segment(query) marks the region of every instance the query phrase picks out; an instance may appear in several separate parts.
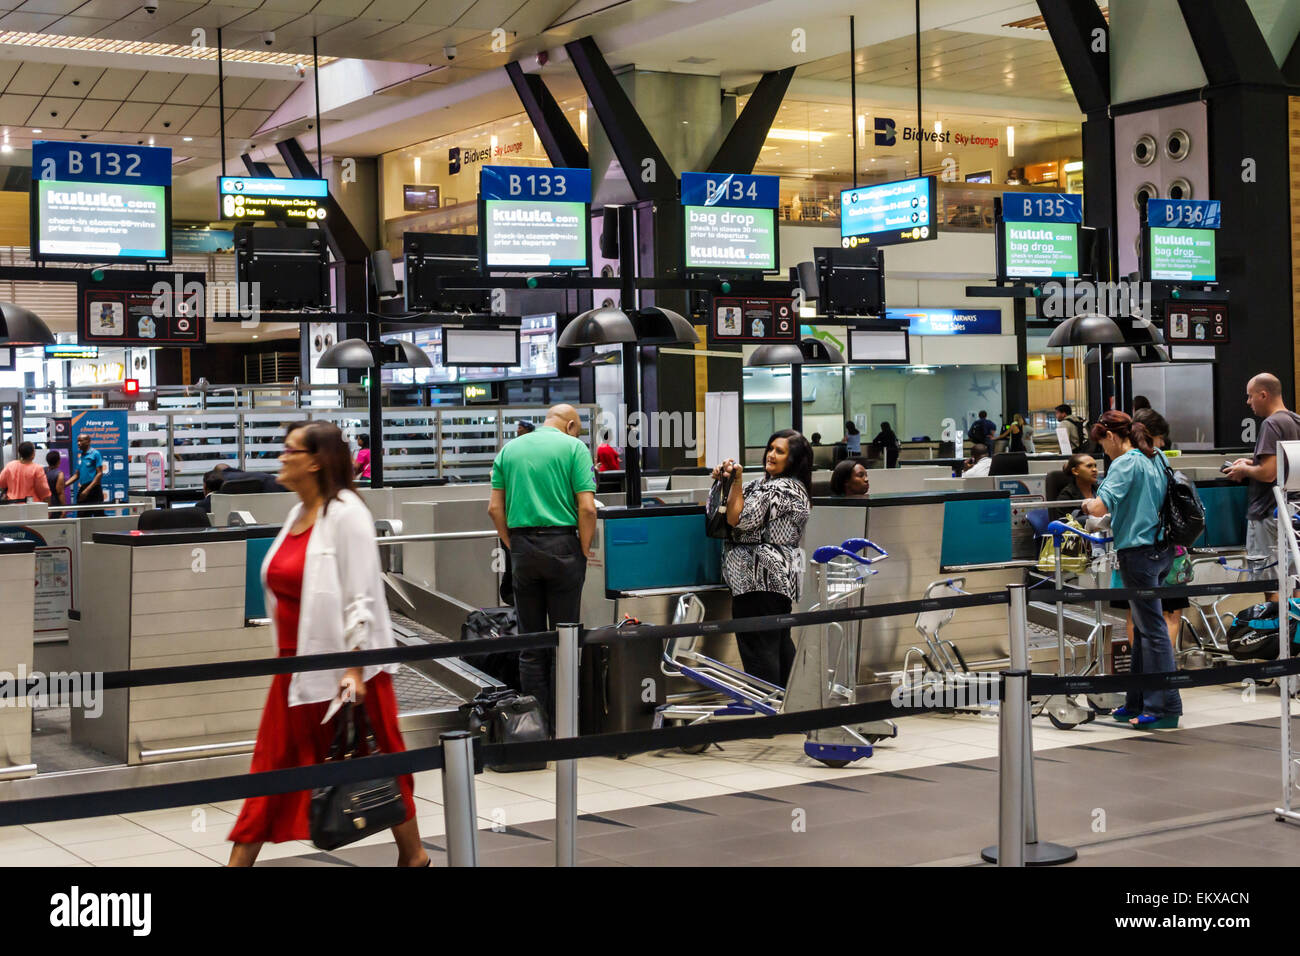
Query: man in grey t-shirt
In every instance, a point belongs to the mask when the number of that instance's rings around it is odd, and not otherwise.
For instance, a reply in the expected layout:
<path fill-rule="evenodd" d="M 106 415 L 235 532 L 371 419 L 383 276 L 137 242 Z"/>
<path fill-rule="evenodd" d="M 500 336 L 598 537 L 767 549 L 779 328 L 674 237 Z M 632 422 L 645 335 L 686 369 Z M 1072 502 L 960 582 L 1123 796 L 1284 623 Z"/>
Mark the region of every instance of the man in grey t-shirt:
<path fill-rule="evenodd" d="M 1270 373 L 1258 373 L 1247 385 L 1247 402 L 1254 414 L 1263 419 L 1259 427 L 1254 457 L 1238 459 L 1225 470 L 1228 477 L 1238 481 L 1249 480 L 1246 545 L 1247 564 L 1254 570 L 1256 580 L 1266 580 L 1270 575 L 1263 570 L 1276 561 L 1277 547 L 1277 523 L 1274 517 L 1275 503 L 1272 490 L 1277 474 L 1277 442 L 1300 440 L 1300 416 L 1286 409 L 1279 379 Z M 1266 593 L 1266 600 L 1277 600 L 1277 593 Z"/>

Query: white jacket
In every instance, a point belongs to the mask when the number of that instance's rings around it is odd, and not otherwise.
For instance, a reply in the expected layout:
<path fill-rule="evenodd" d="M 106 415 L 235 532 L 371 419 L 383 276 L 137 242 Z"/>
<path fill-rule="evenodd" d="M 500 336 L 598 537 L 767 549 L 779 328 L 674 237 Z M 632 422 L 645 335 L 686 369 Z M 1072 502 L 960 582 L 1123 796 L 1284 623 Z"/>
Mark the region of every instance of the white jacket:
<path fill-rule="evenodd" d="M 297 655 L 305 655 L 395 647 L 375 540 L 374 519 L 359 496 L 345 489 L 318 517 L 312 529 L 305 557 L 298 628 Z M 297 671 L 291 678 L 288 696 L 290 706 L 330 700 L 336 695 L 344 670 Z M 275 598 L 267 584 L 267 568 L 304 507 L 300 501 L 289 513 L 262 566 L 261 576 L 273 639 L 275 635 Z M 368 681 L 382 670 L 396 674 L 398 663 L 365 667 L 362 678 Z"/>

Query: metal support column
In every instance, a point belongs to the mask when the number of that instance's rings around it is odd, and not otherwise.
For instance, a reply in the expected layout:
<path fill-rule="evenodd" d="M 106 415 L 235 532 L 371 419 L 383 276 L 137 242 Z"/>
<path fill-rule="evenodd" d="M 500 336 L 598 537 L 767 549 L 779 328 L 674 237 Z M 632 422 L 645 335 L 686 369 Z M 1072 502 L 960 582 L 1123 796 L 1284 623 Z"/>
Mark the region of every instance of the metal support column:
<path fill-rule="evenodd" d="M 621 285 L 620 294 L 621 308 L 630 312 L 639 306 L 635 282 L 637 267 L 635 235 L 635 208 L 629 204 L 618 207 L 618 241 Z M 639 348 L 636 343 L 625 343 L 622 347 L 624 403 L 626 407 L 626 421 L 640 420 L 641 409 Z M 645 441 L 644 428 L 638 428 L 635 442 L 628 440 L 624 453 L 626 495 L 625 502 L 627 507 L 640 507 L 642 502 L 641 473 L 642 468 L 640 447 Z"/>
<path fill-rule="evenodd" d="M 555 668 L 556 692 L 556 738 L 578 737 L 579 637 L 582 625 L 573 623 L 558 623 L 558 643 Z M 577 772 L 577 760 L 556 760 L 556 830 L 555 834 L 556 864 L 559 868 L 576 866 Z"/>
<path fill-rule="evenodd" d="M 441 734 L 440 739 L 444 757 L 444 764 L 442 776 L 448 867 L 472 867 L 478 865 L 476 797 L 474 779 L 473 735 L 465 730 Z"/>
<path fill-rule="evenodd" d="M 1022 584 L 1008 585 L 1009 611 L 1009 669 L 1006 673 L 1004 697 L 1000 712 L 1000 772 L 1011 778 L 1000 780 L 1000 808 L 999 845 L 984 848 L 980 855 L 986 862 L 1000 863 L 1003 846 L 1004 829 L 1016 821 L 1023 840 L 1023 866 L 1047 866 L 1070 862 L 1077 858 L 1077 851 L 1068 846 L 1038 842 L 1032 742 L 1031 703 L 1026 690 L 1030 671 L 1027 629 L 1027 608 L 1026 587 Z M 1016 713 L 1023 715 L 1015 718 L 1008 712 L 1015 692 Z M 1018 731 L 1019 740 L 1007 740 L 1008 736 Z M 1016 789 L 1020 792 L 1019 802 L 1015 798 Z M 1006 865 L 1022 865 L 1013 861 Z"/>

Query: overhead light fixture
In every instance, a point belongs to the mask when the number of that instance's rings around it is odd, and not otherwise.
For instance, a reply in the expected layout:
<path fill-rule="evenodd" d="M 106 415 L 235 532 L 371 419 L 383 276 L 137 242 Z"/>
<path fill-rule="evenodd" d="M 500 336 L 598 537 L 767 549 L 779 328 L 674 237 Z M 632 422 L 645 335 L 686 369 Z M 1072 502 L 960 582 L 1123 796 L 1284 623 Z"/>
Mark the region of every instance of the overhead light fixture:
<path fill-rule="evenodd" d="M 1050 348 L 1058 348 L 1081 345 L 1101 345 L 1105 344 L 1122 345 L 1126 341 L 1124 332 L 1114 320 L 1106 316 L 1094 313 L 1075 316 L 1067 319 L 1054 329 L 1046 344 Z"/>
<path fill-rule="evenodd" d="M 44 131 L 41 129 L 33 129 L 30 131 L 34 134 L 40 134 Z"/>
<path fill-rule="evenodd" d="M 570 363 L 570 368 L 583 368 L 622 365 L 622 352 L 618 350 L 594 353 Z"/>
<path fill-rule="evenodd" d="M 123 54 L 149 56 L 164 56 L 189 59 L 217 60 L 216 46 L 193 46 L 189 44 L 176 44 L 37 33 L 18 31 L 0 31 L 0 46 L 12 46 L 85 51 L 101 54 Z M 244 50 L 226 47 L 223 52 L 225 62 L 245 62 L 278 65 L 294 65 L 298 60 L 298 55 L 259 50 Z M 319 56 L 318 61 L 321 66 L 334 62 L 337 57 Z"/>
<path fill-rule="evenodd" d="M 0 302 L 0 346 L 36 346 L 56 343 L 56 338 L 43 320 L 30 310 L 11 303 Z"/>
<path fill-rule="evenodd" d="M 621 343 L 635 343 L 637 339 L 636 331 L 628 315 L 621 309 L 610 307 L 599 307 L 580 314 L 566 325 L 557 342 L 557 347 L 572 348 L 588 345 L 597 345 Z"/>
<path fill-rule="evenodd" d="M 360 338 L 350 338 L 338 342 L 324 351 L 317 363 L 317 368 L 349 368 L 354 369 L 373 368 L 376 364 L 374 352 L 366 341 Z M 385 367 L 431 368 L 434 364 L 423 350 L 406 340 L 399 340 L 389 343 L 383 343 L 378 347 L 380 351 L 380 364 Z"/>
<path fill-rule="evenodd" d="M 187 136 L 183 137 L 183 142 L 191 142 L 193 141 L 193 137 L 191 136 Z"/>
<path fill-rule="evenodd" d="M 1007 157 L 1014 157 L 1015 137 L 1015 133 L 1014 126 L 1008 125 L 1006 129 L 1007 149 Z"/>
<path fill-rule="evenodd" d="M 749 367 L 757 367 L 818 364 L 816 365 L 845 364 L 844 356 L 838 350 L 821 340 L 808 338 L 798 343 L 776 343 L 759 346 L 745 363 Z"/>
<path fill-rule="evenodd" d="M 1083 167 L 1083 162 L 1081 161 L 1075 161 L 1067 162 L 1064 166 L 1064 171 L 1068 173 L 1081 171 Z"/>
<path fill-rule="evenodd" d="M 769 139 L 785 140 L 789 141 L 820 144 L 828 134 L 806 130 L 770 128 L 767 135 Z"/>

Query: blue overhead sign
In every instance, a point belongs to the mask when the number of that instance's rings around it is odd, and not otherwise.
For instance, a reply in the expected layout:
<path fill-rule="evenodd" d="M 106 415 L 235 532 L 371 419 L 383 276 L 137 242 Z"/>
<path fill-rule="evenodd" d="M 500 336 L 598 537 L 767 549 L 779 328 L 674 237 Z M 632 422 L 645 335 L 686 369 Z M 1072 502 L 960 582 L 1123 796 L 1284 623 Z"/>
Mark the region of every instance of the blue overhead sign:
<path fill-rule="evenodd" d="M 887 308 L 885 318 L 893 320 L 908 320 L 910 335 L 942 336 L 975 334 L 988 335 L 999 335 L 1002 331 L 1002 312 L 997 309 L 973 309 L 967 310 L 924 308 Z"/>
<path fill-rule="evenodd" d="M 1003 221 L 1081 223 L 1083 211 L 1081 194 L 1053 193 L 1004 192 L 1002 206 Z"/>
<path fill-rule="evenodd" d="M 1220 202 L 1213 200 L 1187 200 L 1149 199 L 1147 203 L 1147 224 L 1154 227 L 1168 227 L 1214 229 L 1220 228 Z"/>
<path fill-rule="evenodd" d="M 221 195 L 244 196 L 258 196 L 304 198 L 324 198 L 328 196 L 328 182 L 323 179 L 310 179 L 263 177 L 220 177 L 219 190 Z"/>
<path fill-rule="evenodd" d="M 164 147 L 131 147 L 108 144 L 76 143 L 36 140 L 32 147 L 32 179 L 63 182 L 168 186 L 172 184 L 172 150 Z"/>
<path fill-rule="evenodd" d="M 591 173 L 590 169 L 537 167 L 483 166 L 480 171 L 479 198 L 486 200 L 499 200 L 588 203 L 591 199 Z"/>
<path fill-rule="evenodd" d="M 713 206 L 775 209 L 779 204 L 779 177 L 772 175 L 760 175 L 686 172 L 681 175 L 681 203 L 685 206 Z"/>

